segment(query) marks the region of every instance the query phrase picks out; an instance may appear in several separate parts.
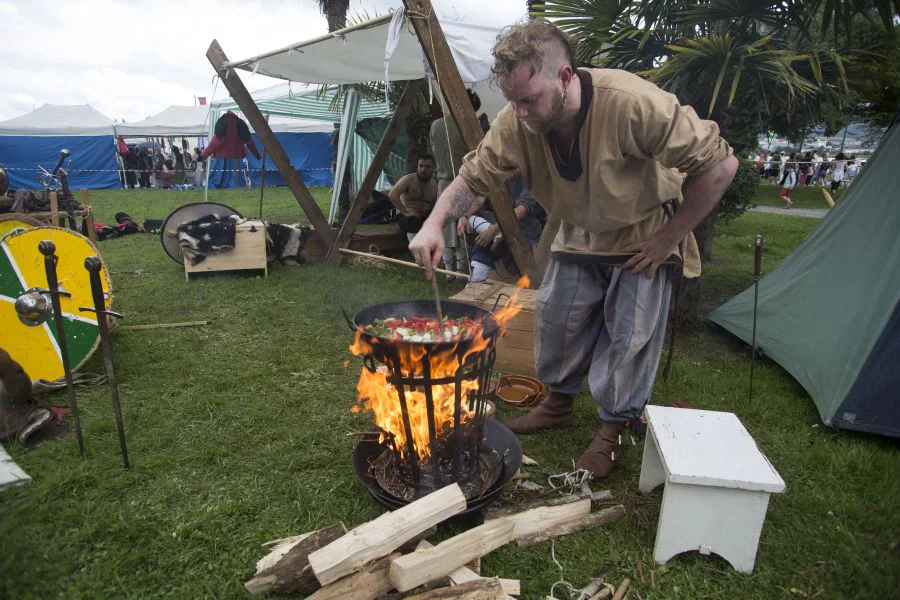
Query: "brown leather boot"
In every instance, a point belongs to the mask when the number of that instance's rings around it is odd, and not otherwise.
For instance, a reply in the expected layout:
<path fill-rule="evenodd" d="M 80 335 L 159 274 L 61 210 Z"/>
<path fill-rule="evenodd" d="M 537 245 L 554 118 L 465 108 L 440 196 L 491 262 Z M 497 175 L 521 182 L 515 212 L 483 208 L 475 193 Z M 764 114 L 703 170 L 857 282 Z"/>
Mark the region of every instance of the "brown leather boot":
<path fill-rule="evenodd" d="M 573 424 L 572 410 L 574 397 L 554 392 L 550 392 L 545 400 L 544 400 L 529 413 L 505 422 L 506 426 L 516 434 L 527 434 L 552 429 L 565 429 L 572 428 Z"/>
<path fill-rule="evenodd" d="M 602 422 L 596 431 L 595 437 L 576 462 L 576 468 L 589 470 L 597 480 L 607 477 L 613 469 L 615 464 L 619 459 L 621 452 L 620 436 L 627 424 L 626 422 Z"/>

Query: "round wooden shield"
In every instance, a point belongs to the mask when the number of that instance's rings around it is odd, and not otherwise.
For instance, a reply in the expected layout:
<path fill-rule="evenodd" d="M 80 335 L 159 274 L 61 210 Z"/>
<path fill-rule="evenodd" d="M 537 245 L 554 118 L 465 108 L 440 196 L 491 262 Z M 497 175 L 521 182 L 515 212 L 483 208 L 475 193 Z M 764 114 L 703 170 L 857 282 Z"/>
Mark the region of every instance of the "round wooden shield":
<path fill-rule="evenodd" d="M 13 231 L 24 229 L 29 229 L 36 227 L 44 226 L 44 223 L 34 218 L 21 213 L 9 213 L 0 215 L 0 238 Z"/>
<path fill-rule="evenodd" d="M 160 237 L 164 249 L 171 258 L 180 264 L 184 263 L 183 257 L 177 235 L 177 227 L 183 223 L 195 220 L 208 215 L 217 214 L 224 217 L 236 216 L 242 218 L 241 214 L 224 204 L 213 202 L 201 202 L 197 203 L 186 204 L 177 208 L 166 218 L 160 231 Z"/>
<path fill-rule="evenodd" d="M 44 264 L 44 257 L 38 249 L 40 241 L 51 240 L 56 248 L 58 281 L 62 290 L 70 293 L 71 297 L 61 296 L 60 300 L 67 348 L 72 369 L 76 370 L 92 355 L 99 343 L 99 327 L 95 313 L 78 311 L 80 307 L 93 307 L 88 271 L 84 267 L 85 258 L 101 255 L 87 238 L 71 230 L 53 227 L 35 227 L 24 231 L 9 233 L 0 241 L 0 344 L 23 368 L 32 380 L 42 379 L 53 380 L 63 377 L 64 373 L 54 315 L 42 325 L 29 326 L 20 321 L 14 305 L 18 297 L 32 288 L 47 288 L 48 284 Z M 108 309 L 112 301 L 112 290 L 107 269 L 104 263 L 101 279 Z"/>

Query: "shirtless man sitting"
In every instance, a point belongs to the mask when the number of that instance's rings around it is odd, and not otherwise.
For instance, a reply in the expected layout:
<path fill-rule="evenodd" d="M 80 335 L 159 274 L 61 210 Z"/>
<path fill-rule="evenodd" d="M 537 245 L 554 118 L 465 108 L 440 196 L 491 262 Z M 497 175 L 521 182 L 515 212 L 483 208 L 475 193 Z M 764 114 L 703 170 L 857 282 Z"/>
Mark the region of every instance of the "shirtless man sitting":
<path fill-rule="evenodd" d="M 389 190 L 389 197 L 391 201 L 401 214 L 398 222 L 401 229 L 411 241 L 431 212 L 436 202 L 438 189 L 437 181 L 433 178 L 434 166 L 434 158 L 429 155 L 423 155 L 418 160 L 416 172 L 405 175 Z"/>

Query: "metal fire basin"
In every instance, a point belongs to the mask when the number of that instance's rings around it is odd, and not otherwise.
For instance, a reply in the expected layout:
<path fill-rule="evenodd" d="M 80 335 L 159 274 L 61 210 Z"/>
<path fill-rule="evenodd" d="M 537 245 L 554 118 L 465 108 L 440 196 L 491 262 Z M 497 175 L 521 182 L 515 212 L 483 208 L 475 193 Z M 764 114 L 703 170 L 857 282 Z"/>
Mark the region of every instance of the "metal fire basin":
<path fill-rule="evenodd" d="M 486 493 L 479 497 L 467 500 L 467 509 L 461 514 L 469 514 L 479 511 L 498 498 L 504 488 L 522 465 L 522 448 L 515 434 L 503 424 L 489 417 L 484 424 L 484 443 L 498 452 L 502 460 L 500 475 Z M 370 464 L 387 448 L 386 444 L 373 440 L 361 440 L 353 451 L 352 460 L 355 473 L 370 495 L 381 505 L 393 510 L 404 506 L 407 502 L 386 492 L 370 472 Z"/>

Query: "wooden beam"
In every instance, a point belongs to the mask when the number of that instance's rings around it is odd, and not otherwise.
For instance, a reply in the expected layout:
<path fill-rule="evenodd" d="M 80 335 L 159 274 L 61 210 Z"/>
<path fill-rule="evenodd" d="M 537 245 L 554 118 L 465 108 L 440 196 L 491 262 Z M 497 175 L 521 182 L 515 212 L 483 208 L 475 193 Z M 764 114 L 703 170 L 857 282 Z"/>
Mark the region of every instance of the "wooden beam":
<path fill-rule="evenodd" d="M 430 0 L 403 0 L 409 18 L 432 70 L 436 76 L 447 107 L 457 125 L 468 150 L 473 151 L 484 137 L 447 42 Z M 494 191 L 489 197 L 490 203 L 507 244 L 521 273 L 531 276 L 535 275 L 533 254 L 522 233 L 510 202 L 503 191 Z"/>
<path fill-rule="evenodd" d="M 340 264 L 341 256 L 339 250 L 347 247 L 351 240 L 362 214 L 366 207 L 377 179 L 387 161 L 393 144 L 400 133 L 417 95 L 425 80 L 413 80 L 407 82 L 399 102 L 383 135 L 355 199 L 339 232 L 326 255 L 326 262 L 333 264 Z"/>
<path fill-rule="evenodd" d="M 335 234 L 297 171 L 291 166 L 289 158 L 238 75 L 233 69 L 222 67 L 229 61 L 217 40 L 213 40 L 209 47 L 206 56 L 230 94 L 252 126 L 265 149 L 272 158 L 281 175 L 308 218 L 316 233 L 330 246 L 334 241 Z"/>
<path fill-rule="evenodd" d="M 57 193 L 55 191 L 51 191 L 49 194 L 51 221 L 51 225 L 55 227 L 62 227 L 63 225 L 59 216 L 59 211 L 58 213 L 59 206 Z"/>
<path fill-rule="evenodd" d="M 256 575 L 244 584 L 251 596 L 260 596 L 273 593 L 284 594 L 298 594 L 307 595 L 320 587 L 313 573 L 308 559 L 311 552 L 323 547 L 346 534 L 347 530 L 343 523 L 339 522 L 328 527 L 281 542 L 265 557 L 258 562 Z"/>
<path fill-rule="evenodd" d="M 401 592 L 407 591 L 421 585 L 448 575 L 474 558 L 482 556 L 507 543 L 512 539 L 515 524 L 509 519 L 498 519 L 459 534 L 431 548 L 423 548 L 393 560 L 390 567 L 389 576 L 396 589 Z"/>
<path fill-rule="evenodd" d="M 425 592 L 408 597 L 407 600 L 501 600 L 508 597 L 496 579 L 481 579 L 454 586 L 441 588 Z"/>
<path fill-rule="evenodd" d="M 454 483 L 394 511 L 385 514 L 354 529 L 346 535 L 310 555 L 309 561 L 318 580 L 324 586 L 362 569 L 368 563 L 388 554 L 418 534 L 465 510 L 467 504 L 461 489 Z"/>
<path fill-rule="evenodd" d="M 516 540 L 537 534 L 545 530 L 551 530 L 566 523 L 580 519 L 590 514 L 591 504 L 591 498 L 582 498 L 576 501 L 554 506 L 542 506 L 511 515 L 501 517 L 495 520 L 508 520 L 513 522 L 515 526 L 513 537 Z M 493 518 L 486 515 L 485 520 Z"/>
<path fill-rule="evenodd" d="M 96 235 L 94 227 L 94 222 L 89 192 L 87 189 L 80 189 L 81 202 L 83 207 L 83 219 L 85 223 L 86 233 L 91 242 L 96 244 Z"/>
<path fill-rule="evenodd" d="M 497 579 L 505 593 L 514 596 L 520 595 L 521 591 L 520 580 L 486 577 L 482 577 L 479 572 L 467 566 L 462 566 L 449 573 L 448 576 L 452 584 L 458 585 L 479 579 Z M 419 544 L 418 548 L 426 549 L 434 546 L 426 540 L 422 540 Z"/>
<path fill-rule="evenodd" d="M 390 591 L 393 587 L 388 576 L 390 561 L 402 555 L 398 552 L 374 561 L 362 570 L 347 576 L 321 588 L 307 598 L 307 600 L 343 600 L 351 598 L 355 600 L 374 600 Z"/>
<path fill-rule="evenodd" d="M 586 529 L 610 523 L 625 515 L 624 505 L 618 505 L 572 520 L 558 524 L 554 527 L 548 527 L 530 535 L 524 536 L 517 539 L 518 548 L 527 548 L 552 538 L 577 532 Z"/>

